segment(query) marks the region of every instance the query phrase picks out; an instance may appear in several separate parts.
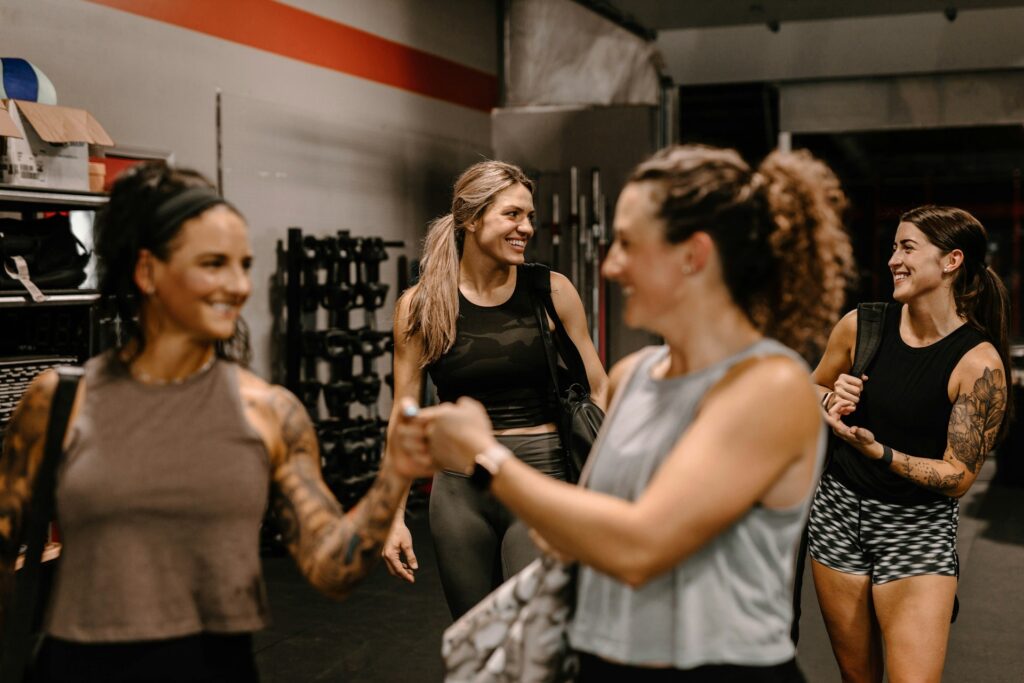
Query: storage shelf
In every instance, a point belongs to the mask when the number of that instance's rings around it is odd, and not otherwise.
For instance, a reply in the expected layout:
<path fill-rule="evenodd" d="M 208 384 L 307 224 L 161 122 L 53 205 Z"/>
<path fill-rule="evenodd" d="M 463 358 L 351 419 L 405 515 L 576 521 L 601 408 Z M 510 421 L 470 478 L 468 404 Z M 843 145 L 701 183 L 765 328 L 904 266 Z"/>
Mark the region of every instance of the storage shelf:
<path fill-rule="evenodd" d="M 94 290 L 63 290 L 44 292 L 47 297 L 46 301 L 40 302 L 34 302 L 27 291 L 3 290 L 0 294 L 0 308 L 81 305 L 92 305 L 100 299 L 100 293 Z"/>
<path fill-rule="evenodd" d="M 106 204 L 109 198 L 107 194 L 64 190 L 53 190 L 29 188 L 0 184 L 0 212 L 7 207 L 79 208 L 94 209 L 101 207 Z"/>

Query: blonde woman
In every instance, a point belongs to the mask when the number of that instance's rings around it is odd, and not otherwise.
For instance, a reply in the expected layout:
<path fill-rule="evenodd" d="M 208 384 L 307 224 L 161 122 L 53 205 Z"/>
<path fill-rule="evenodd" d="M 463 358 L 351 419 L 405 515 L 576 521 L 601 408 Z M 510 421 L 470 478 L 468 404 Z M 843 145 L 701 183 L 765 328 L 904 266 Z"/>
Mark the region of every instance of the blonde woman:
<path fill-rule="evenodd" d="M 534 234 L 533 182 L 516 166 L 497 161 L 483 161 L 467 169 L 455 183 L 451 212 L 434 221 L 425 240 L 420 281 L 398 301 L 395 319 L 395 410 L 390 424 L 395 425 L 402 398 L 418 399 L 426 374 L 430 376 L 442 402 L 469 396 L 483 404 L 492 422 L 494 436 L 534 470 L 555 479 L 565 479 L 564 457 L 556 427 L 557 415 L 544 348 L 531 297 L 531 284 L 524 269 L 526 247 Z M 447 471 L 435 474 L 430 503 L 430 520 L 445 597 L 455 619 L 539 554 L 526 530 L 502 504 L 473 486 L 465 474 Z M 550 273 L 551 294 L 556 311 L 582 357 L 595 400 L 602 406 L 607 377 L 588 335 L 582 301 L 573 286 L 562 274 Z M 391 573 L 412 583 L 418 565 L 402 511 L 397 515 L 382 554 Z"/>

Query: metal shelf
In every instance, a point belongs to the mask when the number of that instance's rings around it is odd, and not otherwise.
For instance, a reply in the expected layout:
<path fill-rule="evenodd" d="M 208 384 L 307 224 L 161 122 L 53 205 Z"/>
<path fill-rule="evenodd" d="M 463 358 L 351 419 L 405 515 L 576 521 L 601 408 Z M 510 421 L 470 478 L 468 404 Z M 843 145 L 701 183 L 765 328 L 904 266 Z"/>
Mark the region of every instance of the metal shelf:
<path fill-rule="evenodd" d="M 44 292 L 47 297 L 46 301 L 40 302 L 35 302 L 28 293 L 11 290 L 0 291 L 0 308 L 23 307 L 31 308 L 49 306 L 86 305 L 92 305 L 100 299 L 100 293 L 94 290 L 64 290 L 52 292 Z"/>
<path fill-rule="evenodd" d="M 55 190 L 39 189 L 0 184 L 0 211 L 5 206 L 26 207 L 73 208 L 96 209 L 105 205 L 110 197 L 106 194 L 65 190 Z"/>

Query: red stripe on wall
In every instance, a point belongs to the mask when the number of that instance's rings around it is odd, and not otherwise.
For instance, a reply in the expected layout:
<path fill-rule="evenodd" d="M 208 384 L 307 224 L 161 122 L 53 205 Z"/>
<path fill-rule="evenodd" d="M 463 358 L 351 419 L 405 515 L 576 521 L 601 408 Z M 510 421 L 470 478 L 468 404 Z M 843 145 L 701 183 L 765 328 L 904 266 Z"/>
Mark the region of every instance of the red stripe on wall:
<path fill-rule="evenodd" d="M 160 21 L 279 55 L 482 111 L 488 111 L 497 104 L 497 78 L 492 75 L 272 0 L 88 0 L 91 2 Z"/>

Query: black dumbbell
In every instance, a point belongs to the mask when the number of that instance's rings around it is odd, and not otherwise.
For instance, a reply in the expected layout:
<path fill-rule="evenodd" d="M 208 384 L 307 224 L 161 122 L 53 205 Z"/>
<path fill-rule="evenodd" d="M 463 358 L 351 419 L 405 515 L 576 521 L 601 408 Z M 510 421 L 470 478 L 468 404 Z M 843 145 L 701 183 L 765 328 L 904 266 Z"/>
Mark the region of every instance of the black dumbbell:
<path fill-rule="evenodd" d="M 347 409 L 349 405 L 353 400 L 355 396 L 356 390 L 354 383 L 346 380 L 338 380 L 326 384 L 323 388 L 325 403 L 330 415 L 336 417 L 347 415 Z"/>
<path fill-rule="evenodd" d="M 318 404 L 321 388 L 320 382 L 313 380 L 303 380 L 299 386 L 299 398 L 310 414 L 316 416 L 318 409 Z"/>
<path fill-rule="evenodd" d="M 359 403 L 369 406 L 374 404 L 378 401 L 381 387 L 381 381 L 380 377 L 372 373 L 364 373 L 353 377 L 353 382 L 355 385 L 355 398 Z"/>
<path fill-rule="evenodd" d="M 335 360 L 340 358 L 351 357 L 355 352 L 359 337 L 351 331 L 332 328 L 326 330 L 305 332 L 303 336 L 303 353 L 308 356 L 318 356 L 330 360 Z"/>

